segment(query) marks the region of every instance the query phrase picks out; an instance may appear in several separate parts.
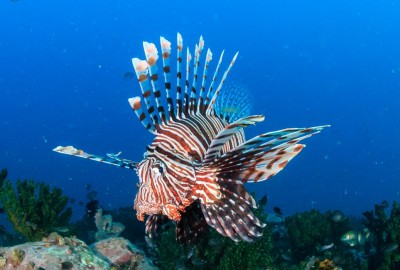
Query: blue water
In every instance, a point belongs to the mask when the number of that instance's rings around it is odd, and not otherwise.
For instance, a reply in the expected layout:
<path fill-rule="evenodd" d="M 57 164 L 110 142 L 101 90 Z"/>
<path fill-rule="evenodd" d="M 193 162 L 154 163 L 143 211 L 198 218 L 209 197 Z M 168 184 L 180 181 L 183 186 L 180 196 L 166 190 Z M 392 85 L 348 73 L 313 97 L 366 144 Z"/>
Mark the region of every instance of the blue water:
<path fill-rule="evenodd" d="M 136 80 L 124 80 L 124 73 L 132 71 L 131 57 L 143 57 L 142 40 L 157 42 L 160 34 L 175 42 L 176 32 L 181 32 L 187 45 L 196 43 L 201 33 L 216 54 L 224 48 L 228 57 L 240 50 L 240 55 L 228 79 L 239 81 L 250 89 L 254 98 L 254 113 L 266 115 L 266 121 L 247 130 L 248 138 L 264 132 L 289 127 L 298 127 L 328 124 L 333 126 L 306 141 L 307 147 L 280 173 L 269 181 L 246 186 L 261 196 L 267 193 L 269 210 L 274 206 L 279 206 L 285 214 L 317 208 L 323 211 L 330 209 L 342 209 L 346 214 L 359 216 L 383 200 L 400 200 L 400 19 L 400 1 L 343 0 L 311 1 L 195 1 L 67 1 L 10 1 L 2 0 L 0 5 L 0 167 L 8 167 L 10 179 L 27 178 L 43 181 L 62 188 L 65 193 L 79 201 L 87 202 L 85 185 L 91 184 L 98 193 L 97 197 L 105 208 L 132 205 L 138 179 L 134 172 L 55 153 L 50 150 L 59 145 L 73 145 L 89 152 L 101 154 L 122 152 L 123 157 L 138 161 L 142 159 L 145 147 L 154 137 L 142 127 L 128 104 L 127 99 L 140 93 Z M 80 217 L 85 211 L 75 203 L 75 214 Z"/>

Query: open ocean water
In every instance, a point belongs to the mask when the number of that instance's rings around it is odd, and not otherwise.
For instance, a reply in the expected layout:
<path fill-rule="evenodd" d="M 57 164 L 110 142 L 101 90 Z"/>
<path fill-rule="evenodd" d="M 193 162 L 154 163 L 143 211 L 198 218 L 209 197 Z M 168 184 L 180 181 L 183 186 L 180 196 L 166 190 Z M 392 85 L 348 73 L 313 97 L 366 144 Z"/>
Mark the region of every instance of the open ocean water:
<path fill-rule="evenodd" d="M 271 1 L 83 1 L 1 0 L 0 5 L 0 167 L 8 169 L 10 179 L 27 178 L 45 182 L 63 189 L 64 193 L 78 201 L 87 202 L 88 184 L 96 191 L 101 205 L 106 208 L 132 205 L 138 180 L 134 172 L 102 164 L 57 154 L 51 150 L 58 145 L 73 145 L 92 153 L 102 154 L 122 152 L 123 157 L 138 161 L 142 159 L 145 148 L 154 137 L 143 128 L 130 108 L 127 99 L 140 93 L 136 79 L 131 79 L 128 72 L 132 72 L 131 57 L 143 57 L 142 41 L 158 42 L 160 34 L 175 43 L 176 33 L 180 31 L 186 44 L 194 45 L 201 34 L 216 56 L 225 48 L 227 59 L 240 50 L 239 57 L 227 80 L 246 85 L 253 99 L 253 114 L 265 114 L 266 121 L 246 130 L 248 139 L 263 132 L 290 127 L 301 127 L 328 124 L 333 126 L 306 141 L 307 147 L 278 175 L 262 183 L 246 185 L 248 189 L 256 192 L 258 197 L 268 195 L 268 212 L 275 206 L 280 207 L 285 215 L 314 208 L 321 210 L 340 209 L 347 215 L 359 216 L 383 200 L 400 200 L 400 2 L 383 0 Z M 76 218 L 83 215 L 85 206 L 74 205 Z"/>

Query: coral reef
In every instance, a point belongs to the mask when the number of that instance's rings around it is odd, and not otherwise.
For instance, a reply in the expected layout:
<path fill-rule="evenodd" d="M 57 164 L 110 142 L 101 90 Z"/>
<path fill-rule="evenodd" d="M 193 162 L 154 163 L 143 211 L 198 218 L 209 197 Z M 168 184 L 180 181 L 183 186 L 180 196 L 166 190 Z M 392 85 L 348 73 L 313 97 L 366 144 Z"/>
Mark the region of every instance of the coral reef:
<path fill-rule="evenodd" d="M 154 270 L 158 268 L 151 265 L 150 261 L 145 257 L 143 252 L 138 249 L 127 240 L 120 238 L 111 238 L 97 242 L 90 247 L 80 240 L 76 238 L 63 237 L 56 233 L 51 233 L 49 236 L 44 238 L 43 241 L 27 243 L 11 247 L 4 248 L 0 248 L 0 269 L 17 269 L 21 270 L 36 269 L 91 269 L 96 270 L 113 269 L 117 270 L 130 269 Z"/>
<path fill-rule="evenodd" d="M 95 223 L 98 230 L 95 235 L 96 240 L 101 240 L 113 237 L 117 237 L 125 228 L 125 226 L 121 223 L 117 222 L 113 222 L 113 219 L 111 215 L 103 215 L 103 210 L 100 208 L 98 208 L 96 213 L 94 217 L 95 219 Z"/>
<path fill-rule="evenodd" d="M 385 270 L 396 269 L 400 269 L 400 252 L 399 248 L 400 242 L 400 206 L 398 202 L 393 202 L 390 212 L 388 214 L 389 202 L 384 201 L 380 204 L 376 204 L 373 210 L 364 212 L 363 214 L 364 218 L 363 223 L 366 228 L 374 235 L 371 246 L 367 246 L 367 250 L 369 261 L 369 269 L 380 269 Z"/>
<path fill-rule="evenodd" d="M 68 199 L 58 188 L 51 189 L 48 185 L 30 180 L 18 180 L 15 185 L 7 179 L 7 170 L 3 169 L 0 173 L 0 209 L 6 213 L 15 230 L 29 241 L 44 240 L 0 249 L 0 269 L 110 269 L 114 270 L 135 269 L 212 269 L 288 269 L 292 270 L 309 269 L 333 270 L 348 269 L 373 270 L 377 269 L 384 270 L 400 269 L 400 204 L 394 201 L 391 207 L 387 201 L 375 205 L 373 210 L 363 212 L 363 220 L 352 220 L 351 227 L 349 218 L 338 210 L 323 213 L 315 209 L 285 217 L 277 206 L 274 214 L 267 215 L 264 211 L 266 196 L 258 202 L 260 207 L 254 211 L 259 220 L 267 225 L 263 230 L 263 236 L 253 243 L 241 242 L 237 243 L 211 229 L 195 244 L 182 245 L 176 241 L 175 227 L 172 222 L 163 223 L 161 232 L 152 239 L 143 235 L 144 224 L 137 221 L 131 206 L 109 211 L 101 210 L 97 201 L 91 198 L 90 209 L 85 217 L 72 226 L 68 224 L 72 211 L 67 207 Z M 0 225 L 0 245 L 10 244 L 13 236 L 7 232 L 4 226 Z M 67 234 L 86 235 L 90 242 L 98 241 L 89 246 L 84 242 L 75 237 L 68 238 L 59 234 L 63 233 Z M 153 266 L 146 254 L 150 256 L 157 266 Z M 146 246 L 146 253 L 136 247 Z M 49 233 L 56 230 L 60 233 Z"/>
<path fill-rule="evenodd" d="M 144 234 L 145 228 L 145 223 L 137 220 L 135 213 L 131 205 L 127 207 L 122 207 L 115 210 L 105 211 L 105 212 L 113 216 L 113 220 L 117 221 L 125 225 L 125 230 L 119 235 L 129 240 L 134 243 L 140 243 L 145 244 Z"/>
<path fill-rule="evenodd" d="M 6 179 L 7 172 L 4 168 L 1 173 L 0 184 L 0 200 L 7 217 L 12 224 L 16 232 L 24 236 L 27 241 L 32 241 L 39 240 L 44 236 L 58 228 L 67 226 L 72 214 L 72 208 L 66 208 L 69 198 L 62 194 L 61 189 L 57 188 L 51 189 L 49 185 L 42 183 L 38 183 L 31 180 L 17 180 L 15 189 L 12 182 Z"/>
<path fill-rule="evenodd" d="M 160 238 L 153 241 L 148 238 L 148 245 L 155 257 L 155 260 L 162 269 L 252 269 L 264 269 L 269 268 L 273 265 L 271 232 L 268 226 L 264 228 L 263 235 L 260 239 L 252 243 L 242 242 L 237 243 L 213 230 L 197 244 L 188 246 L 182 246 L 176 242 L 174 227 L 172 225 L 162 233 Z M 255 211 L 256 216 L 260 219 L 260 221 L 265 223 L 267 216 L 264 212 L 264 205 L 262 204 Z"/>
<path fill-rule="evenodd" d="M 331 224 L 327 216 L 317 210 L 313 210 L 296 214 L 286 218 L 285 222 L 287 229 L 292 253 L 291 256 L 296 262 L 300 262 L 308 256 L 316 255 L 316 246 L 323 246 L 327 244 L 327 241 L 332 241 L 332 231 Z"/>
<path fill-rule="evenodd" d="M 147 269 L 150 270 L 159 268 L 152 265 L 149 259 L 145 257 L 144 253 L 131 243 L 130 241 L 120 237 L 113 237 L 95 243 L 90 246 L 96 254 L 110 262 L 111 266 L 117 269 L 139 269 L 143 270 Z"/>
<path fill-rule="evenodd" d="M 110 269 L 110 264 L 105 260 L 98 258 L 86 244 L 78 239 L 63 237 L 55 233 L 52 233 L 42 241 L 27 243 L 11 247 L 4 248 L 0 248 L 0 269 L 84 269 L 93 269 L 95 270 Z"/>

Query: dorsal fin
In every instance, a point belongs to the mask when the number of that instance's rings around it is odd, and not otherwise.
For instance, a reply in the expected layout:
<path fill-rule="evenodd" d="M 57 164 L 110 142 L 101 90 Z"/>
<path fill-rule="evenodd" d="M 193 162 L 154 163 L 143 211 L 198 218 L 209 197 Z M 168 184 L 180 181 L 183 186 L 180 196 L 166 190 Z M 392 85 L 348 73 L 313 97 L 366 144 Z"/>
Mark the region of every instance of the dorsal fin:
<path fill-rule="evenodd" d="M 230 64 L 224 74 L 218 86 L 218 87 L 213 95 L 213 96 L 206 110 L 206 115 L 211 115 L 213 112 L 214 114 L 214 105 L 225 80 L 226 80 L 228 74 L 233 65 L 237 58 L 238 54 L 238 51 L 234 56 Z"/>
<path fill-rule="evenodd" d="M 198 71 L 200 63 L 200 60 L 201 54 L 204 48 L 204 40 L 202 36 L 200 36 L 199 42 L 195 47 L 195 54 L 193 64 L 194 66 L 193 71 L 193 75 L 191 91 L 190 100 L 190 106 L 189 113 L 193 114 L 193 113 L 197 112 L 197 107 L 196 109 L 197 103 L 197 89 Z"/>
<path fill-rule="evenodd" d="M 157 125 L 159 124 L 158 119 L 158 118 L 155 113 L 154 103 L 152 102 L 151 95 L 152 92 L 151 87 L 149 81 L 148 74 L 149 70 L 148 69 L 148 65 L 147 61 L 138 59 L 139 58 L 133 58 L 132 61 L 139 83 L 145 102 L 147 109 L 148 114 L 149 114 L 152 121 L 152 126 L 154 127 L 149 130 L 154 130 Z M 139 108 L 141 107 L 140 105 Z"/>
<path fill-rule="evenodd" d="M 165 111 L 161 101 L 160 99 L 161 97 L 161 92 L 159 88 L 158 81 L 158 70 L 157 61 L 159 57 L 158 55 L 158 51 L 154 43 L 144 42 L 143 43 L 143 47 L 145 52 L 146 60 L 148 64 L 148 68 L 152 87 L 154 97 L 156 104 L 157 110 L 161 120 L 164 122 L 166 121 Z"/>
<path fill-rule="evenodd" d="M 163 37 L 160 37 L 160 41 L 162 53 L 163 65 L 164 80 L 165 84 L 166 94 L 168 109 L 167 121 L 168 123 L 170 117 L 174 118 L 175 116 L 173 100 L 171 95 L 171 91 L 170 70 L 170 62 L 171 46 L 171 42 L 170 42 Z"/>
<path fill-rule="evenodd" d="M 223 59 L 224 53 L 224 51 L 222 51 L 222 52 L 220 55 L 219 60 L 217 64 L 217 66 L 214 72 L 212 80 L 207 93 L 204 104 L 203 108 L 201 108 L 202 113 L 205 113 L 205 111 L 212 97 L 213 89 L 218 73 L 219 69 Z"/>
<path fill-rule="evenodd" d="M 226 122 L 231 123 L 239 119 L 250 115 L 251 110 L 252 106 L 252 101 L 250 97 L 250 93 L 246 86 L 238 82 L 229 81 L 224 84 L 221 90 L 214 106 L 215 112 L 220 118 L 225 120 Z"/>
<path fill-rule="evenodd" d="M 211 81 L 207 84 L 207 73 L 209 72 L 212 55 L 210 48 L 207 52 L 203 60 L 201 57 L 204 46 L 204 41 L 201 35 L 193 55 L 187 46 L 186 53 L 185 71 L 182 67 L 183 51 L 183 39 L 178 32 L 177 38 L 176 95 L 175 102 L 172 93 L 170 60 L 171 56 L 171 43 L 163 37 L 160 37 L 161 50 L 162 54 L 162 67 L 164 78 L 165 100 L 162 94 L 162 88 L 159 82 L 161 70 L 158 66 L 158 51 L 154 43 L 144 42 L 143 47 L 145 52 L 146 60 L 141 60 L 133 57 L 132 61 L 139 83 L 146 107 L 141 106 L 141 99 L 137 97 L 129 99 L 131 106 L 144 126 L 153 133 L 156 133 L 162 125 L 168 125 L 171 119 L 186 118 L 196 114 L 216 115 L 214 105 L 224 82 L 233 64 L 237 57 L 237 52 L 220 80 L 218 78 L 218 72 L 221 66 L 224 52 L 222 52 L 216 67 Z M 203 68 L 201 85 L 198 79 L 201 67 Z M 185 81 L 184 92 L 182 85 L 182 76 Z M 218 82 L 218 87 L 214 91 L 214 85 Z M 164 104 L 166 99 L 168 109 L 166 110 Z M 205 89 L 208 88 L 207 95 Z"/>
<path fill-rule="evenodd" d="M 212 53 L 210 49 L 208 49 L 206 55 L 205 63 L 203 72 L 202 81 L 201 87 L 198 100 L 197 109 L 197 113 L 203 112 L 202 111 L 204 103 L 204 96 L 206 83 L 208 70 L 209 69 L 209 65 L 212 59 Z"/>
<path fill-rule="evenodd" d="M 182 71 L 182 59 L 183 41 L 182 37 L 179 32 L 177 35 L 177 81 L 176 92 L 177 90 L 176 99 L 176 114 L 178 117 L 182 117 L 183 110 L 182 97 L 182 89 L 181 85 Z"/>
<path fill-rule="evenodd" d="M 189 48 L 187 48 L 186 53 L 186 72 L 185 85 L 185 89 L 183 105 L 183 111 L 185 115 L 187 115 L 189 111 L 189 103 L 190 99 L 189 92 L 189 88 L 190 80 L 189 82 L 190 70 L 190 64 L 192 57 Z"/>
<path fill-rule="evenodd" d="M 141 98 L 139 97 L 132 97 L 134 98 L 129 98 L 128 101 L 129 102 L 132 109 L 133 109 L 137 116 L 140 121 L 145 128 L 154 134 L 156 132 L 155 127 L 149 120 L 148 117 L 141 107 Z"/>

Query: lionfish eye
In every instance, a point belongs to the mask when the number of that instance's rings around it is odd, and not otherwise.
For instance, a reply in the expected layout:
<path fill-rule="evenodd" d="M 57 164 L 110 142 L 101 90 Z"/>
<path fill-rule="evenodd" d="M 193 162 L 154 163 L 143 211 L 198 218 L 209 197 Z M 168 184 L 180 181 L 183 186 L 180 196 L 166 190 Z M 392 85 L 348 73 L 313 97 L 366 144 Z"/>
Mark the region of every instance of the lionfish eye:
<path fill-rule="evenodd" d="M 160 161 L 156 161 L 153 166 L 153 170 L 154 170 L 160 174 L 163 174 L 164 172 L 164 164 Z"/>

